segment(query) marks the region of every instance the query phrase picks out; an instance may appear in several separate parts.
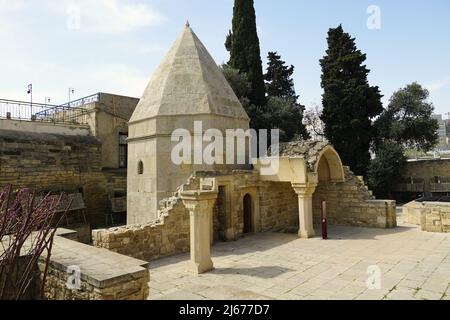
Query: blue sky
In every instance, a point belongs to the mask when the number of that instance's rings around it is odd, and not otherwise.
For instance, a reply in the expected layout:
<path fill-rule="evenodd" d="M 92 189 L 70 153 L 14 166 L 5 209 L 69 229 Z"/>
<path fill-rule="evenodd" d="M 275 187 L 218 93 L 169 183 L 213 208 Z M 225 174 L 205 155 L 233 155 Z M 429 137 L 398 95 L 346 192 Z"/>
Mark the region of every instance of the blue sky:
<path fill-rule="evenodd" d="M 0 0 L 0 39 L 2 46 L 0 53 L 1 68 L 0 87 L 0 98 L 27 100 L 26 85 L 33 82 L 35 102 L 42 102 L 49 96 L 56 105 L 67 101 L 69 87 L 73 87 L 77 98 L 101 91 L 140 97 L 151 75 L 182 29 L 187 18 L 218 64 L 227 61 L 229 56 L 223 45 L 226 34 L 231 27 L 233 0 Z M 326 50 L 326 34 L 328 29 L 342 23 L 345 30 L 356 37 L 357 46 L 368 55 L 367 66 L 371 69 L 370 84 L 380 86 L 385 103 L 393 92 L 406 84 L 417 81 L 430 89 L 432 101 L 439 113 L 450 113 L 450 0 L 413 1 L 361 0 L 255 0 L 263 59 L 269 51 L 278 51 L 286 61 L 296 67 L 295 84 L 302 103 L 309 107 L 320 104 L 321 97 L 319 60 Z M 366 9 L 371 5 L 379 6 L 381 15 L 381 29 L 372 30 L 367 27 L 368 14 Z"/>

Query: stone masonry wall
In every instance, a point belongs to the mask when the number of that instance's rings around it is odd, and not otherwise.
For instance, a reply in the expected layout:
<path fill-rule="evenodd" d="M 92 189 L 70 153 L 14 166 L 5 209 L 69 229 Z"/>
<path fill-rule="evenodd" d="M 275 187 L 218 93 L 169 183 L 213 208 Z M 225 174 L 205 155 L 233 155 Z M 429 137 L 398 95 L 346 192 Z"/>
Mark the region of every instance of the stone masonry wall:
<path fill-rule="evenodd" d="M 71 240 L 73 233 L 68 233 L 55 237 L 48 271 L 44 289 L 45 298 L 49 300 L 147 300 L 149 293 L 149 286 L 150 276 L 147 262 L 90 246 Z M 43 257 L 39 263 L 39 269 L 41 273 L 41 283 L 45 266 Z M 78 274 L 73 272 L 74 268 L 79 270 Z"/>
<path fill-rule="evenodd" d="M 321 201 L 326 199 L 328 208 L 328 222 L 332 225 L 346 225 L 383 228 L 396 226 L 395 201 L 375 200 L 365 184 L 347 168 L 345 168 L 346 183 L 320 182 L 313 196 L 313 201 L 314 223 L 318 226 L 321 222 Z M 260 188 L 260 209 L 262 230 L 266 231 L 289 226 L 298 226 L 298 198 L 290 183 L 274 182 L 264 183 Z"/>
<path fill-rule="evenodd" d="M 93 244 L 96 247 L 103 248 L 128 256 L 147 261 L 169 256 L 180 253 L 188 252 L 190 247 L 190 220 L 189 213 L 185 208 L 180 197 L 174 194 L 174 197 L 167 199 L 163 205 L 159 214 L 159 219 L 148 223 L 107 229 L 93 230 L 92 234 Z M 189 183 L 196 183 L 191 179 Z"/>
<path fill-rule="evenodd" d="M 134 278 L 133 277 L 125 279 L 118 283 L 102 288 L 98 287 L 86 280 L 81 279 L 80 289 L 76 290 L 69 289 L 67 284 L 70 280 L 68 279 L 70 275 L 66 271 L 50 265 L 47 276 L 44 291 L 45 299 L 50 300 L 147 300 L 149 293 L 148 283 L 149 281 L 149 271 L 145 272 L 142 277 Z M 43 268 L 43 264 L 38 265 L 42 272 Z"/>
<path fill-rule="evenodd" d="M 172 255 L 189 251 L 190 235 L 189 214 L 180 200 L 173 207 L 169 214 L 158 221 L 144 225 L 133 225 L 115 228 L 100 230 L 94 230 L 92 234 L 94 246 L 107 249 L 111 251 L 132 257 L 148 261 Z"/>
<path fill-rule="evenodd" d="M 328 212 L 328 222 L 331 224 L 383 228 L 391 228 L 396 226 L 396 212 L 395 201 L 375 200 L 372 194 L 362 180 L 354 175 L 347 166 L 345 169 L 345 183 L 320 182 L 313 197 L 313 202 L 314 220 L 315 224 L 321 224 L 321 201 L 326 199 Z"/>
<path fill-rule="evenodd" d="M 403 210 L 404 218 L 404 222 L 411 224 L 420 225 L 422 231 L 430 232 L 443 233 L 450 233 L 450 204 L 441 202 L 430 202 L 420 203 L 414 201 L 404 206 Z"/>
<path fill-rule="evenodd" d="M 269 182 L 260 187 L 260 210 L 262 231 L 266 231 L 286 226 L 298 226 L 299 213 L 298 212 L 298 198 L 290 182 L 287 183 L 283 182 Z"/>
<path fill-rule="evenodd" d="M 101 143 L 93 137 L 85 136 L 72 136 L 14 131 L 0 130 L 0 186 L 11 184 L 16 188 L 26 187 L 39 192 L 43 191 L 66 192 L 82 191 L 87 211 L 87 220 L 94 225 L 104 225 L 104 214 L 109 209 L 108 196 L 108 190 L 118 186 L 124 187 L 126 178 L 124 174 L 109 173 L 107 179 L 102 171 L 101 154 Z"/>

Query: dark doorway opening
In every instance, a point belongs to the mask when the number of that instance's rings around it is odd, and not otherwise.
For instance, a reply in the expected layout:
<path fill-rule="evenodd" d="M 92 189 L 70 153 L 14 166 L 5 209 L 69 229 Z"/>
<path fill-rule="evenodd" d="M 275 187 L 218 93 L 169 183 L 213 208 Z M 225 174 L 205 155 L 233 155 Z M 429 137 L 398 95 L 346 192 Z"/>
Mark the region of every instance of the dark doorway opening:
<path fill-rule="evenodd" d="M 218 196 L 214 213 L 214 225 L 213 223 L 214 229 L 214 242 L 221 241 L 226 241 L 226 232 L 228 225 L 227 221 L 228 217 L 227 199 L 226 188 L 225 186 L 219 186 L 218 191 Z"/>
<path fill-rule="evenodd" d="M 252 199 L 251 195 L 248 194 L 244 197 L 243 201 L 244 213 L 244 231 L 243 229 L 244 234 L 250 233 L 253 232 L 253 220 L 252 222 L 253 216 L 253 206 Z"/>

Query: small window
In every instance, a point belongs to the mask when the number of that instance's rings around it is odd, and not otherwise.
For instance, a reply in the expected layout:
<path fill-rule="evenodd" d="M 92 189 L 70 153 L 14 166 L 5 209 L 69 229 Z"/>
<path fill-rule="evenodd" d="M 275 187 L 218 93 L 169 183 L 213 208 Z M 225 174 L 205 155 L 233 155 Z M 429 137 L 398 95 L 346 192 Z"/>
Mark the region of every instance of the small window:
<path fill-rule="evenodd" d="M 138 175 L 142 175 L 144 172 L 144 166 L 142 161 L 139 161 L 138 166 Z"/>
<path fill-rule="evenodd" d="M 128 155 L 128 151 L 127 138 L 128 138 L 127 134 L 119 134 L 119 168 L 127 168 Z"/>
<path fill-rule="evenodd" d="M 439 176 L 435 176 L 434 179 L 434 183 L 436 184 L 440 184 L 441 182 L 440 177 Z"/>

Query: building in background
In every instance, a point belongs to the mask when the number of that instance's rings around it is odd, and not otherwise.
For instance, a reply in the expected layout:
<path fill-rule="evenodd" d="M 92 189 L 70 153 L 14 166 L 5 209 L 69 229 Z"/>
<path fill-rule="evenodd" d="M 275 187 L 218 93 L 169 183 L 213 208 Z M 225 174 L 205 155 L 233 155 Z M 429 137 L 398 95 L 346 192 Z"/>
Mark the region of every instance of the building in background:
<path fill-rule="evenodd" d="M 432 118 L 438 121 L 439 127 L 438 131 L 439 137 L 439 143 L 437 147 L 437 150 L 450 150 L 449 146 L 449 142 L 448 131 L 447 131 L 449 120 L 444 120 L 442 115 L 433 115 Z"/>
<path fill-rule="evenodd" d="M 63 105 L 46 105 L 0 99 L 0 185 L 11 184 L 16 188 L 23 187 L 31 188 L 42 194 L 48 193 L 59 194 L 63 192 L 75 201 L 73 211 L 83 211 L 84 219 L 76 212 L 69 212 L 68 224 L 79 223 L 92 227 L 99 227 L 114 224 L 125 218 L 121 213 L 126 213 L 126 186 L 128 151 L 127 141 L 128 137 L 128 122 L 140 99 L 104 93 L 98 93 Z M 87 237 L 90 237 L 90 232 L 86 231 Z"/>

